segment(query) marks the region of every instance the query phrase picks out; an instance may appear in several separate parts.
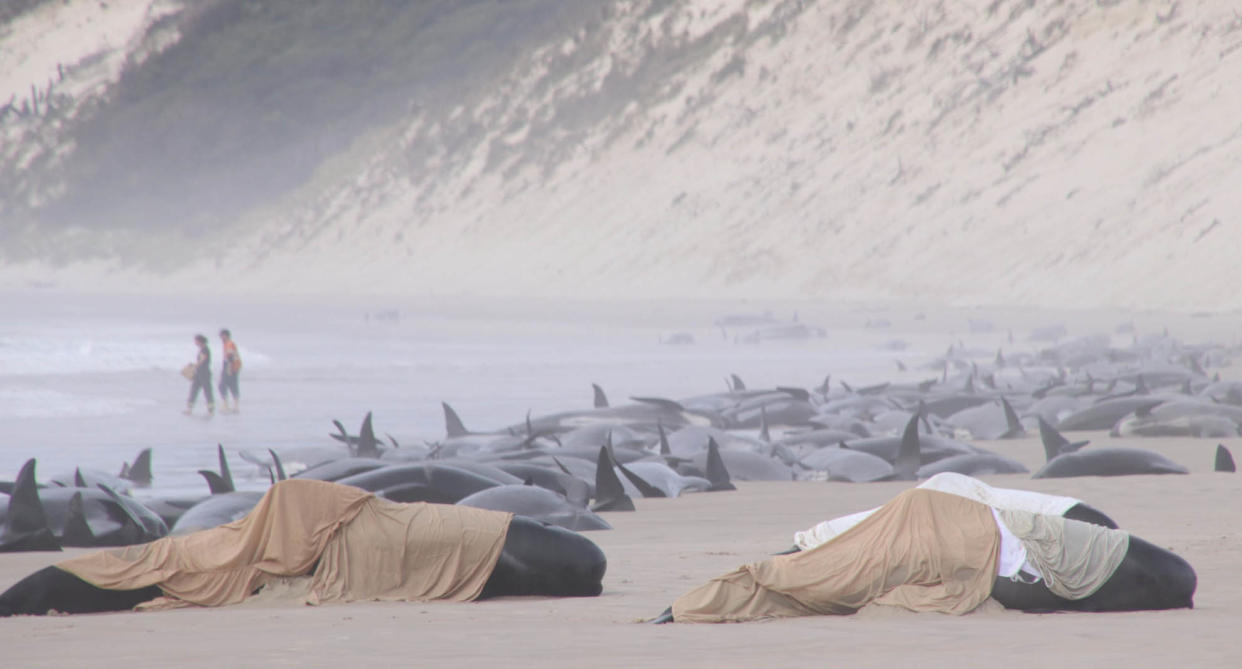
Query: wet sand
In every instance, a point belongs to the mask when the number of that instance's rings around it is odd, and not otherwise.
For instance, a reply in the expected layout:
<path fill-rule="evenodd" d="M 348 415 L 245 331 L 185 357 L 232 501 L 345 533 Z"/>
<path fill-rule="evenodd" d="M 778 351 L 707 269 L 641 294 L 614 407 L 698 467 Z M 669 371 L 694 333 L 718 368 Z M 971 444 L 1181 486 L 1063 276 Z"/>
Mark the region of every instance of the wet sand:
<path fill-rule="evenodd" d="M 1105 614 L 1027 614 L 1005 611 L 992 602 L 963 618 L 870 607 L 855 615 L 719 625 L 643 625 L 639 621 L 657 614 L 679 594 L 713 576 L 792 545 L 791 533 L 826 518 L 882 504 L 910 483 L 741 483 L 737 492 L 688 495 L 678 499 L 637 500 L 638 512 L 605 514 L 615 530 L 590 533 L 610 559 L 603 596 L 589 599 L 516 598 L 475 603 L 353 603 L 316 607 L 271 604 L 162 612 L 14 618 L 0 621 L 6 667 L 115 666 L 140 667 L 303 666 L 481 666 L 493 664 L 517 667 L 800 666 L 826 662 L 853 668 L 911 663 L 939 667 L 1237 666 L 1236 633 L 1242 623 L 1242 577 L 1236 568 L 1242 540 L 1237 530 L 1237 502 L 1242 496 L 1242 477 L 1210 471 L 1216 440 L 1151 439 L 1127 443 L 1160 452 L 1190 467 L 1191 475 L 1032 480 L 1023 475 L 987 476 L 988 483 L 1079 497 L 1109 514 L 1125 528 L 1188 559 L 1199 574 L 1194 610 Z M 41 553 L 0 556 L 0 588 L 63 556 Z M 1037 439 L 982 443 L 1037 468 L 1043 457 Z M 1123 443 L 1102 433 L 1089 433 L 1099 445 Z M 1242 438 L 1225 442 L 1242 453 Z"/>

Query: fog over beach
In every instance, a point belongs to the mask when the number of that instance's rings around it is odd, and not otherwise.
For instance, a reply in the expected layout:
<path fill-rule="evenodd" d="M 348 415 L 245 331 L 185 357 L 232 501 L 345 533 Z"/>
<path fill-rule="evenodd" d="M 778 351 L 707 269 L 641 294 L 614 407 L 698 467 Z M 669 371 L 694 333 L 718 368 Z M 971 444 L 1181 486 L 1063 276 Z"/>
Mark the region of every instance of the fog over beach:
<path fill-rule="evenodd" d="M 35 457 L 41 483 L 83 467 L 112 473 L 151 447 L 155 480 L 136 499 L 207 494 L 199 469 L 215 469 L 221 444 L 241 490 L 266 490 L 269 475 L 247 460 L 281 449 L 295 472 L 336 448 L 334 419 L 353 433 L 369 411 L 382 444 L 429 450 L 447 436 L 442 401 L 480 433 L 519 427 L 526 418 L 591 408 L 593 382 L 618 406 L 637 398 L 679 399 L 725 391 L 734 373 L 751 389 L 914 384 L 986 368 L 1001 356 L 1036 362 L 1047 348 L 1079 340 L 1124 353 L 1156 340 L 1160 351 L 1220 350 L 1203 377 L 1240 382 L 1242 251 L 1242 16 L 1234 3 L 1145 1 L 555 0 L 386 2 L 379 0 L 8 0 L 0 10 L 0 482 Z M 10 666 L 214 666 L 227 662 L 336 666 L 343 662 L 453 666 L 741 666 L 832 661 L 860 667 L 916 662 L 932 666 L 1233 666 L 1232 632 L 1242 621 L 1237 477 L 1211 470 L 1218 442 L 1240 452 L 1242 436 L 1119 439 L 1094 429 L 1080 438 L 1151 449 L 1187 467 L 1189 475 L 1036 479 L 1024 473 L 983 476 L 990 484 L 1082 498 L 1112 513 L 1124 527 L 1188 559 L 1199 574 L 1194 610 L 1025 616 L 992 602 L 964 618 L 869 607 L 853 616 L 714 626 L 638 626 L 698 582 L 788 547 L 793 530 L 883 503 L 911 484 L 739 481 L 737 492 L 637 500 L 638 512 L 606 514 L 614 529 L 590 534 L 610 560 L 600 599 L 511 598 L 468 604 L 244 605 L 223 609 L 0 620 L 0 657 Z M 183 416 L 195 333 L 208 336 L 218 382 L 222 327 L 231 328 L 243 357 L 240 413 Z M 971 439 L 1037 470 L 1046 458 L 1036 430 L 1012 441 Z M 49 552 L 0 555 L 0 590 L 63 555 Z"/>

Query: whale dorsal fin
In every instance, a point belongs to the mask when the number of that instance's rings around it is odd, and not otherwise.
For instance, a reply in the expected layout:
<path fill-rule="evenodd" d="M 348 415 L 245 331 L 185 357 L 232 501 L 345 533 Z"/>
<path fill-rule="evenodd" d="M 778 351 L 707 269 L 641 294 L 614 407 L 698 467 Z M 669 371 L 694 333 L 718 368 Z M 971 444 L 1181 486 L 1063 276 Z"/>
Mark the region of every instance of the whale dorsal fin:
<path fill-rule="evenodd" d="M 671 456 L 671 448 L 665 431 L 661 422 L 657 422 L 657 428 L 659 436 L 659 441 L 660 455 L 665 456 Z"/>
<path fill-rule="evenodd" d="M 601 387 L 597 384 L 593 383 L 592 385 L 594 396 L 594 408 L 600 409 L 609 407 L 609 403 L 605 393 Z"/>
<path fill-rule="evenodd" d="M 446 402 L 442 402 L 445 419 L 446 436 L 450 438 L 468 435 L 470 433 L 465 427 L 455 410 Z"/>
<path fill-rule="evenodd" d="M 236 490 L 234 482 L 222 444 L 218 444 L 218 460 L 220 476 L 226 484 L 228 488 L 228 492 L 232 492 Z"/>
<path fill-rule="evenodd" d="M 903 434 L 899 452 L 894 465 L 897 480 L 917 480 L 917 472 L 921 462 L 921 458 L 918 431 L 919 414 L 915 412 L 908 422 Z"/>
<path fill-rule="evenodd" d="M 714 438 L 709 437 L 706 465 L 706 474 L 711 485 L 709 491 L 716 491 L 735 490 L 736 488 L 731 482 L 731 477 L 719 452 L 719 448 Z"/>
<path fill-rule="evenodd" d="M 153 480 L 151 468 L 151 461 L 152 449 L 146 448 L 139 453 L 132 465 L 127 466 L 121 477 L 134 483 L 141 486 L 149 486 Z"/>
<path fill-rule="evenodd" d="M 1215 455 L 1214 471 L 1221 472 L 1236 472 L 1236 466 L 1230 451 L 1222 444 L 1218 444 Z"/>
<path fill-rule="evenodd" d="M 47 524 L 47 515 L 38 494 L 38 488 L 35 478 L 35 459 L 29 459 L 24 464 L 14 482 L 4 523 L 0 527 L 0 552 L 16 551 L 61 550 L 61 545 Z"/>
<path fill-rule="evenodd" d="M 1052 426 L 1041 416 L 1038 418 L 1041 440 L 1045 449 L 1046 461 L 1050 461 L 1059 455 L 1066 452 L 1071 452 L 1085 445 L 1088 442 L 1081 442 L 1076 447 L 1072 444 L 1058 431 Z"/>
<path fill-rule="evenodd" d="M 63 546 L 80 547 L 95 546 L 95 538 L 85 516 L 83 497 L 81 492 L 76 492 L 68 504 L 66 520 L 62 535 L 62 542 Z"/>
<path fill-rule="evenodd" d="M 1025 430 L 1018 416 L 1010 403 L 1002 396 L 1000 400 L 1005 414 L 1007 425 L 1006 437 L 1015 437 L 1025 434 Z"/>
<path fill-rule="evenodd" d="M 596 504 L 592 507 L 592 511 L 634 511 L 635 507 L 632 500 L 626 493 L 613 466 L 614 461 L 606 446 L 601 446 L 600 452 L 597 458 L 596 473 Z"/>
<path fill-rule="evenodd" d="M 379 443 L 374 434 L 372 420 L 372 412 L 368 411 L 361 425 L 356 448 L 354 453 L 359 457 L 367 457 L 378 458 L 381 453 L 378 445 Z"/>

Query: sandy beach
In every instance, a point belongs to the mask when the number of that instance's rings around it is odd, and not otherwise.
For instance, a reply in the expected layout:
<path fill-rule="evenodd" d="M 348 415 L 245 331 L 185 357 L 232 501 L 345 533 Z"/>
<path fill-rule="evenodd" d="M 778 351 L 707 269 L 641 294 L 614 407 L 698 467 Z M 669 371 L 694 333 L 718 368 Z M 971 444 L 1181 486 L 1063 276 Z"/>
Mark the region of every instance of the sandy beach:
<path fill-rule="evenodd" d="M 458 401 L 480 429 L 496 429 L 532 407 L 538 412 L 584 405 L 589 381 L 599 380 L 619 399 L 637 393 L 712 391 L 734 370 L 758 387 L 787 383 L 815 384 L 826 370 L 860 384 L 886 379 L 916 380 L 938 374 L 924 364 L 952 343 L 989 351 L 1037 350 L 1025 333 L 1040 325 L 1067 323 L 1072 337 L 1108 332 L 1118 323 L 1136 323 L 1139 333 L 1168 331 L 1188 342 L 1231 341 L 1236 316 L 1195 317 L 1189 314 L 957 309 L 774 303 L 772 309 L 830 327 L 827 339 L 751 346 L 713 340 L 712 316 L 764 309 L 753 303 L 518 305 L 478 307 L 395 304 L 403 315 L 399 324 L 367 324 L 356 306 L 230 306 L 201 302 L 88 298 L 90 309 L 74 298 L 25 296 L 6 335 L 9 353 L 37 354 L 58 373 L 23 374 L 10 355 L 3 388 L 12 401 L 43 402 L 43 389 L 56 390 L 57 412 L 6 415 L 5 425 L 17 438 L 0 453 L 9 471 L 36 454 L 45 477 L 80 461 L 108 468 L 143 445 L 155 447 L 156 495 L 203 487 L 194 470 L 213 465 L 217 440 L 231 451 L 274 443 L 327 444 L 330 417 L 355 418 L 372 407 L 385 431 L 435 438 L 440 397 Z M 637 500 L 637 512 L 604 514 L 615 529 L 590 533 L 609 558 L 602 597 L 586 599 L 510 599 L 473 603 L 358 603 L 322 606 L 255 604 L 213 609 L 0 620 L 6 667 L 194 667 L 383 665 L 573 667 L 808 665 L 828 661 L 863 667 L 915 662 L 935 667 L 1098 667 L 1235 666 L 1233 632 L 1242 624 L 1242 577 L 1235 568 L 1242 541 L 1236 523 L 1242 478 L 1211 471 L 1216 439 L 1169 438 L 1118 439 L 1099 432 L 1073 434 L 1099 445 L 1129 445 L 1154 450 L 1190 468 L 1190 475 L 1032 480 L 1026 474 L 985 477 L 990 484 L 1074 496 L 1104 511 L 1127 530 L 1185 557 L 1199 573 L 1195 610 L 1113 614 L 1021 614 L 992 605 L 962 618 L 871 607 L 855 615 L 724 625 L 645 625 L 677 596 L 709 578 L 791 546 L 793 533 L 821 520 L 881 505 L 911 483 L 738 483 L 738 491 Z M 245 413 L 204 423 L 178 414 L 184 388 L 176 370 L 193 325 L 203 312 L 227 316 L 254 364 L 243 386 L 249 400 Z M 81 549 L 64 553 L 0 554 L 0 589 Z M 1045 461 L 1039 440 L 973 441 L 1017 459 L 1033 471 Z M 153 304 L 168 334 L 136 342 L 129 333 Z M 661 347 L 660 332 L 693 330 L 700 343 L 689 347 Z M 58 328 L 74 334 L 62 348 L 33 349 L 23 342 L 56 341 Z M 295 340 L 280 322 L 317 324 Z M 266 486 L 239 462 L 235 472 L 252 488 Z M 996 330 L 969 333 L 967 319 L 991 320 Z M 96 400 L 133 399 L 110 411 L 94 411 Z M 880 351 L 884 341 L 909 341 L 904 352 Z M 894 372 L 894 359 L 911 365 L 904 375 Z M 1223 443 L 1242 454 L 1242 436 Z M 892 322 L 885 328 L 866 327 L 882 318 Z M 1236 366 L 1220 370 L 1234 379 Z"/>
<path fill-rule="evenodd" d="M 896 3 L 711 0 L 557 3 L 282 3 L 289 13 L 237 11 L 233 2 L 30 0 L 0 32 L 0 472 L 5 480 L 35 456 L 41 483 L 84 466 L 112 473 L 144 447 L 154 449 L 155 486 L 135 495 L 206 494 L 197 470 L 216 467 L 217 443 L 231 454 L 240 489 L 263 490 L 269 482 L 238 450 L 333 450 L 333 418 L 354 430 L 369 411 L 384 439 L 420 448 L 445 437 L 441 402 L 453 403 L 471 429 L 496 432 L 534 416 L 589 407 L 594 382 L 616 401 L 720 392 L 731 373 L 753 388 L 912 382 L 941 378 L 946 348 L 987 367 L 998 354 L 1035 354 L 1052 339 L 1030 336 L 1039 327 L 1124 348 L 1146 337 L 1222 345 L 1220 358 L 1238 355 L 1242 138 L 1242 19 L 1232 2 Z M 961 618 L 872 607 L 853 615 L 730 625 L 645 625 L 677 596 L 711 577 L 790 547 L 795 530 L 884 503 L 911 483 L 738 483 L 738 491 L 637 500 L 637 512 L 605 514 L 614 529 L 590 534 L 610 560 L 600 598 L 508 599 L 474 603 L 247 604 L 222 609 L 0 619 L 0 657 L 5 667 L 453 666 L 560 667 L 768 666 L 1093 667 L 1235 667 L 1242 623 L 1238 476 L 1211 471 L 1218 440 L 1242 457 L 1242 439 L 1111 438 L 1102 432 L 1072 436 L 1157 451 L 1190 468 L 1190 475 L 1033 480 L 1027 475 L 990 476 L 988 484 L 1079 497 L 1139 536 L 1187 558 L 1200 577 L 1194 610 L 1108 614 L 1020 614 L 992 604 Z M 231 327 L 245 358 L 241 414 L 183 417 L 192 336 Z M 0 555 L 0 589 L 78 551 Z M 717 319 L 732 316 L 825 334 L 753 343 Z M 1035 435 L 979 444 L 1038 468 L 1045 453 Z M 1238 365 L 1208 370 L 1240 381 Z"/>
<path fill-rule="evenodd" d="M 1235 569 L 1242 543 L 1235 526 L 1242 478 L 1210 471 L 1214 441 L 1173 439 L 1140 444 L 1189 465 L 1191 475 L 1033 480 L 1021 475 L 987 477 L 990 484 L 1079 497 L 1112 515 L 1123 527 L 1188 559 L 1200 576 L 1194 610 L 1098 614 L 1028 614 L 1006 611 L 991 602 L 963 618 L 871 607 L 849 617 L 820 617 L 744 624 L 652 626 L 639 623 L 658 613 L 675 597 L 708 578 L 792 545 L 791 533 L 824 519 L 881 504 L 910 483 L 741 483 L 737 492 L 690 495 L 681 498 L 637 500 L 638 512 L 605 514 L 616 529 L 590 534 L 610 559 L 602 597 L 585 599 L 516 598 L 474 603 L 357 603 L 312 607 L 296 605 L 246 605 L 216 609 L 9 619 L 1 626 L 6 666 L 218 667 L 222 664 L 323 667 L 377 665 L 559 667 L 602 666 L 803 666 L 826 661 L 853 667 L 884 667 L 911 662 L 933 667 L 1098 667 L 1235 666 L 1237 643 L 1232 635 L 1242 621 L 1242 578 Z M 29 572 L 63 558 L 58 553 L 0 555 L 0 588 Z M 983 443 L 1035 467 L 1043 458 L 1037 439 Z M 1087 435 L 1110 444 L 1103 433 Z M 1226 443 L 1237 451 L 1242 438 Z"/>

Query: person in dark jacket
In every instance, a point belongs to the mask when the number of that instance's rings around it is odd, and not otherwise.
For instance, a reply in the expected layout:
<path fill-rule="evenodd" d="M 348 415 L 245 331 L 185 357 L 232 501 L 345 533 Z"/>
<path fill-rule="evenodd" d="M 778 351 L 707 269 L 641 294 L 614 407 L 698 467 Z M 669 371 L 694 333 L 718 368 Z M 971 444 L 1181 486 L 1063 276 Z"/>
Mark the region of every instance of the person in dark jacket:
<path fill-rule="evenodd" d="M 209 417 L 214 414 L 215 409 L 211 373 L 211 354 L 206 336 L 197 333 L 194 340 L 198 348 L 196 360 L 193 364 L 192 375 L 190 375 L 191 385 L 186 407 L 184 413 L 189 416 L 192 412 L 200 390 L 203 391 Z"/>

